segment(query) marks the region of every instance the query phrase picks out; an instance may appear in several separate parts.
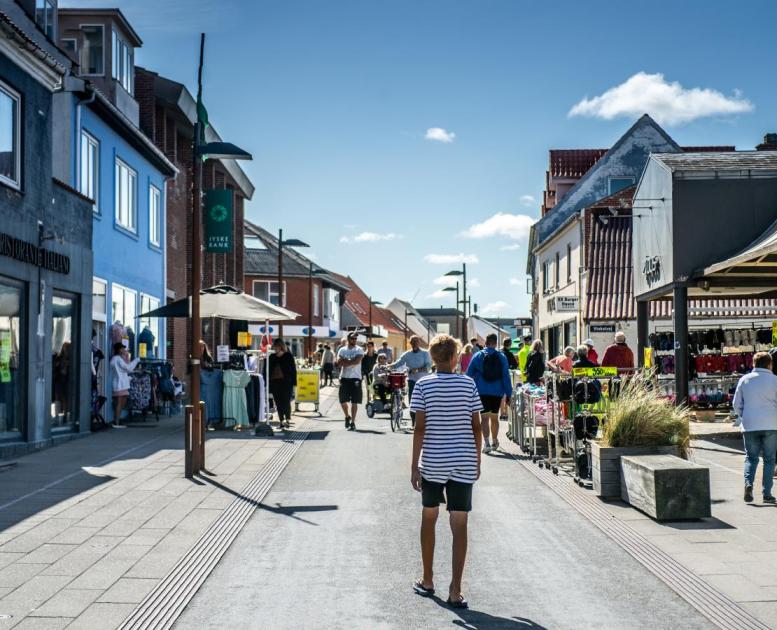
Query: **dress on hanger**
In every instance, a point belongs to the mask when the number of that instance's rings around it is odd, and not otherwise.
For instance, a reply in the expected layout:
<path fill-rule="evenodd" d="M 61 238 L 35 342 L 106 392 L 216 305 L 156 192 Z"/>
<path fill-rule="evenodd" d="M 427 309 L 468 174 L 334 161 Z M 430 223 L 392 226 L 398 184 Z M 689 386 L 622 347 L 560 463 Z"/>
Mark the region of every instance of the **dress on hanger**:
<path fill-rule="evenodd" d="M 225 370 L 223 374 L 223 415 L 225 427 L 237 426 L 248 427 L 249 423 L 246 393 L 245 389 L 250 380 L 250 373 L 240 370 Z"/>

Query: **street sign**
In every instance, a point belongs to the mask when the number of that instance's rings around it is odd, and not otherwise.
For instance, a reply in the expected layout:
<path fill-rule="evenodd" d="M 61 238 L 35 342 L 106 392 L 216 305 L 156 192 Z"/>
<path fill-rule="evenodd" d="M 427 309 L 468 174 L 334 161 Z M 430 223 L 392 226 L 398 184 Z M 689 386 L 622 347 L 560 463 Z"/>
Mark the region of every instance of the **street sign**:
<path fill-rule="evenodd" d="M 233 245 L 233 192 L 228 189 L 211 189 L 204 192 L 205 205 L 204 212 L 204 243 L 206 252 L 231 252 Z"/>
<path fill-rule="evenodd" d="M 589 333 L 613 333 L 617 330 L 615 324 L 590 324 L 589 327 Z"/>
<path fill-rule="evenodd" d="M 513 323 L 514 326 L 519 327 L 525 327 L 532 326 L 533 323 L 531 318 L 516 318 Z"/>

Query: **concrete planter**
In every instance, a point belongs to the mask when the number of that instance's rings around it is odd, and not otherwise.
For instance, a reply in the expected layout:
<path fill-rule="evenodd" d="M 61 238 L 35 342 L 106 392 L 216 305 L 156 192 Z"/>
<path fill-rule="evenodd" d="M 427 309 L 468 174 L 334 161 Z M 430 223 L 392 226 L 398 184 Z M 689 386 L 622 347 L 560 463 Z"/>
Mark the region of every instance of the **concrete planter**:
<path fill-rule="evenodd" d="M 597 441 L 591 443 L 593 488 L 597 495 L 605 499 L 621 499 L 621 469 L 620 460 L 621 456 L 661 454 L 679 455 L 677 446 L 647 447 L 601 447 Z"/>

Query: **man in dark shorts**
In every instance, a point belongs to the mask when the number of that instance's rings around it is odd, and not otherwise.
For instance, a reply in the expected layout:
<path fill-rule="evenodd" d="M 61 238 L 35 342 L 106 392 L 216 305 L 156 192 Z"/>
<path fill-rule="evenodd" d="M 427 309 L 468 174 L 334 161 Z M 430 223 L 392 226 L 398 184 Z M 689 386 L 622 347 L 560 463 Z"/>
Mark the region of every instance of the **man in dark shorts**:
<path fill-rule="evenodd" d="M 378 356 L 375 350 L 374 342 L 370 341 L 366 345 L 366 351 L 361 364 L 362 376 L 367 393 L 367 401 L 369 404 L 371 397 L 372 373 L 377 361 Z"/>
<path fill-rule="evenodd" d="M 481 402 L 475 385 L 471 378 L 457 373 L 459 343 L 450 335 L 437 335 L 430 343 L 429 352 L 437 371 L 420 379 L 417 383 L 411 400 L 411 409 L 416 413 L 411 470 L 411 484 L 414 489 L 422 494 L 421 550 L 424 575 L 413 583 L 414 592 L 422 596 L 434 596 L 433 567 L 436 525 L 440 503 L 447 503 L 452 534 L 452 572 L 447 601 L 452 608 L 462 609 L 469 607 L 462 593 L 462 578 L 466 558 L 468 515 L 472 508 L 472 487 L 480 475 L 480 444 L 482 439 L 480 414 Z"/>
<path fill-rule="evenodd" d="M 339 349 L 337 356 L 337 366 L 341 368 L 339 393 L 339 400 L 345 416 L 345 428 L 349 430 L 355 430 L 355 419 L 358 405 L 362 403 L 362 387 L 361 382 L 362 378 L 361 363 L 365 352 L 356 344 L 358 336 L 356 332 L 351 332 L 347 338 L 347 344 Z"/>
<path fill-rule="evenodd" d="M 498 336 L 492 333 L 486 337 L 486 347 L 473 356 L 466 373 L 475 381 L 483 405 L 482 422 L 482 431 L 484 439 L 483 452 L 487 454 L 498 450 L 499 414 L 502 403 L 508 401 L 512 393 L 512 386 L 506 356 L 497 350 Z"/>

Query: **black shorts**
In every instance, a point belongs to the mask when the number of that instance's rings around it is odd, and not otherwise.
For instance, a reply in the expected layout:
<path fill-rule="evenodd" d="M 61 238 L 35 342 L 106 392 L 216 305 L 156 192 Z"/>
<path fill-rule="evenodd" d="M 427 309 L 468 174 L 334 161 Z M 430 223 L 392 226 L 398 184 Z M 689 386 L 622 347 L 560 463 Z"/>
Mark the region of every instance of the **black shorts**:
<path fill-rule="evenodd" d="M 340 378 L 339 395 L 339 403 L 347 403 L 362 404 L 362 394 L 361 379 L 345 378 Z"/>
<path fill-rule="evenodd" d="M 472 492 L 473 484 L 449 480 L 445 483 L 432 482 L 427 480 L 422 477 L 422 505 L 426 508 L 432 508 L 439 507 L 440 503 L 447 503 L 447 511 L 457 511 L 470 512 L 472 509 Z"/>
<path fill-rule="evenodd" d="M 503 397 L 499 396 L 489 395 L 480 395 L 481 402 L 484 408 L 482 412 L 483 413 L 499 414 Z"/>

